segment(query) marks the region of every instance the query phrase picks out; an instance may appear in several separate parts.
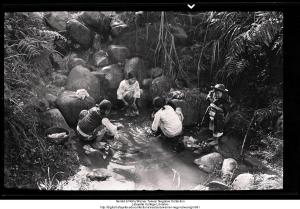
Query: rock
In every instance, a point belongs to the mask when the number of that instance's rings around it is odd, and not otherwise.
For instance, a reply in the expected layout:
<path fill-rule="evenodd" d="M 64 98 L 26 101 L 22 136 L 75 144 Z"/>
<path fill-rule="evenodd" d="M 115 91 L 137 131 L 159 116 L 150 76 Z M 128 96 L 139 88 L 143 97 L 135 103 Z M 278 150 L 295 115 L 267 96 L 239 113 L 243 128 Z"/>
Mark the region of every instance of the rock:
<path fill-rule="evenodd" d="M 100 169 L 95 169 L 91 172 L 90 172 L 85 176 L 88 178 L 92 181 L 104 181 L 108 179 L 108 178 L 113 176 L 112 172 L 108 170 L 103 168 L 98 168 Z"/>
<path fill-rule="evenodd" d="M 138 28 L 135 30 L 128 30 L 121 34 L 113 40 L 115 45 L 121 45 L 125 46 L 129 49 L 132 54 L 140 55 L 140 56 L 145 58 L 145 60 L 150 60 L 154 62 L 154 53 L 153 46 L 157 46 L 156 45 L 158 41 L 158 35 L 156 34 L 159 34 L 160 23 L 155 23 L 153 24 L 149 24 L 145 26 L 147 27 Z"/>
<path fill-rule="evenodd" d="M 55 72 L 53 73 L 52 74 L 53 84 L 57 86 L 61 87 L 65 85 L 67 80 L 67 76 L 65 75 L 63 75 Z"/>
<path fill-rule="evenodd" d="M 91 11 L 93 12 L 83 12 L 78 15 L 77 19 L 82 22 L 88 27 L 96 32 L 104 38 L 104 42 L 105 41 L 107 40 L 111 30 L 110 22 L 111 24 L 111 18 L 103 13 L 101 12 Z"/>
<path fill-rule="evenodd" d="M 243 173 L 245 174 L 241 174 L 236 177 L 232 184 L 233 189 L 236 190 L 249 190 L 253 189 L 254 183 L 254 176 L 252 174 L 248 173 Z"/>
<path fill-rule="evenodd" d="M 152 97 L 153 98 L 155 98 L 157 96 L 162 96 L 168 93 L 171 87 L 170 81 L 168 80 L 166 76 L 161 76 L 156 78 L 152 81 L 152 83 L 150 89 Z"/>
<path fill-rule="evenodd" d="M 174 26 L 170 25 L 170 31 L 173 35 L 175 39 L 175 44 L 179 44 L 182 45 L 186 44 L 188 37 L 187 33 L 185 32 L 183 28 L 176 26 Z"/>
<path fill-rule="evenodd" d="M 90 96 L 94 98 L 96 102 L 100 102 L 100 99 L 101 101 L 103 95 L 100 94 L 102 93 L 100 90 L 101 86 L 100 85 L 99 79 L 92 74 L 88 69 L 80 65 L 79 65 L 74 68 L 71 71 L 68 77 L 66 86 L 66 90 L 76 91 L 76 90 L 80 89 L 84 89 L 88 92 Z"/>
<path fill-rule="evenodd" d="M 235 170 L 237 169 L 238 165 L 237 161 L 235 159 L 231 158 L 226 158 L 228 159 L 224 159 L 222 166 L 222 177 L 228 179 L 226 178 L 231 178 Z"/>
<path fill-rule="evenodd" d="M 109 85 L 109 89 L 117 89 L 119 86 L 120 82 L 124 79 L 124 75 L 123 70 L 118 64 L 112 64 L 114 65 L 110 65 L 102 68 L 97 72 L 103 73 L 105 75 L 105 79 L 107 80 Z"/>
<path fill-rule="evenodd" d="M 91 30 L 84 25 L 78 21 L 74 19 L 67 21 L 67 32 L 71 38 L 72 41 L 79 44 L 85 49 L 87 49 L 91 47 L 93 40 L 93 35 L 94 35 Z"/>
<path fill-rule="evenodd" d="M 191 190 L 195 190 L 200 191 L 205 191 L 209 190 L 209 187 L 207 187 L 203 185 L 200 184 L 198 185 Z"/>
<path fill-rule="evenodd" d="M 108 55 L 105 51 L 101 50 L 100 50 L 94 54 L 93 59 L 94 65 L 97 67 L 103 67 L 109 65 L 109 62 Z"/>
<path fill-rule="evenodd" d="M 101 37 L 97 32 L 94 37 L 92 47 L 94 51 L 98 51 L 100 49 L 102 45 L 101 41 Z"/>
<path fill-rule="evenodd" d="M 145 89 L 149 90 L 151 86 L 152 82 L 152 79 L 151 78 L 147 78 L 143 80 L 142 83 L 141 87 L 144 89 Z"/>
<path fill-rule="evenodd" d="M 126 29 L 128 29 L 127 23 L 126 25 L 123 21 L 117 19 L 113 19 L 111 22 L 110 26 L 111 28 L 111 34 L 113 37 L 117 37 L 126 31 Z"/>
<path fill-rule="evenodd" d="M 74 130 L 70 128 L 62 114 L 59 110 L 59 109 L 54 108 L 56 109 L 52 109 L 48 110 L 42 114 L 41 121 L 41 123 L 45 130 L 52 127 L 60 127 L 65 129 L 69 131 L 70 132 L 70 136 L 74 135 Z"/>
<path fill-rule="evenodd" d="M 230 190 L 230 187 L 224 183 L 219 181 L 212 181 L 207 185 L 210 191 L 211 190 L 219 190 L 223 191 L 226 190 Z"/>
<path fill-rule="evenodd" d="M 188 137 L 190 136 L 184 136 L 183 141 L 182 141 L 186 149 L 187 148 L 198 148 L 199 144 L 198 146 L 198 140 L 192 137 L 193 136 Z"/>
<path fill-rule="evenodd" d="M 184 94 L 184 99 L 171 99 L 171 100 L 175 105 L 176 107 L 180 107 L 184 116 L 183 125 L 186 126 L 191 126 L 198 122 L 201 122 L 201 120 L 206 110 L 208 103 L 207 105 L 206 99 L 206 95 L 202 95 L 202 93 L 196 88 L 192 89 L 189 89 L 181 90 Z"/>
<path fill-rule="evenodd" d="M 110 45 L 108 48 L 108 52 L 109 56 L 114 63 L 121 62 L 126 62 L 124 61 L 130 57 L 130 52 L 128 48 L 124 46 L 118 45 Z"/>
<path fill-rule="evenodd" d="M 135 183 L 132 181 L 127 181 L 123 179 L 124 180 L 118 180 L 114 178 L 109 178 L 108 180 L 99 182 L 94 182 L 89 184 L 87 189 L 85 190 L 106 190 L 104 191 L 111 190 L 134 190 L 135 188 Z"/>
<path fill-rule="evenodd" d="M 152 68 L 151 71 L 151 78 L 154 79 L 161 76 L 163 74 L 163 70 L 161 68 L 155 67 L 157 68 Z"/>
<path fill-rule="evenodd" d="M 93 97 L 87 97 L 83 100 L 79 98 L 76 96 L 76 92 L 66 90 L 61 93 L 58 97 L 56 102 L 59 110 L 60 110 L 66 121 L 71 127 L 75 127 L 77 124 L 80 112 L 85 109 L 87 110 L 94 106 L 95 106 L 96 103 Z"/>
<path fill-rule="evenodd" d="M 57 96 L 56 96 L 52 94 L 48 93 L 46 94 L 45 95 L 45 99 L 48 101 L 50 109 L 51 108 L 56 108 L 56 104 Z"/>
<path fill-rule="evenodd" d="M 44 16 L 46 23 L 53 29 L 57 31 L 64 31 L 66 30 L 66 26 L 68 21 L 70 17 L 69 13 L 67 12 L 50 12 Z"/>
<path fill-rule="evenodd" d="M 86 66 L 86 61 L 80 58 L 74 57 L 70 57 L 69 61 L 68 59 L 68 64 L 67 64 L 69 71 L 70 71 L 77 66 L 80 65 L 84 67 Z"/>
<path fill-rule="evenodd" d="M 219 167 L 220 167 L 223 161 L 223 157 L 218 153 L 216 152 L 214 152 L 203 156 L 199 158 L 194 160 L 194 163 L 198 165 L 200 169 L 208 173 L 210 173 L 212 172 Z"/>
<path fill-rule="evenodd" d="M 134 57 L 126 61 L 125 68 L 125 75 L 131 72 L 132 73 L 135 75 L 139 83 L 142 83 L 143 79 L 147 77 L 147 73 L 144 61 L 140 58 L 138 57 Z"/>

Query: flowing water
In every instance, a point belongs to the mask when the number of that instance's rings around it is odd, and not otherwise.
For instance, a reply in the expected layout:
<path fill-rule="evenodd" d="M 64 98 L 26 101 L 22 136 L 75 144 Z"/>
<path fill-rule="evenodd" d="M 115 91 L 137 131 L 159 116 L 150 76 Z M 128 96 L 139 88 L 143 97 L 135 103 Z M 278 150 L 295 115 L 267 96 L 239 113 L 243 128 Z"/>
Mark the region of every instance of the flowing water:
<path fill-rule="evenodd" d="M 144 113 L 137 117 L 130 118 L 126 117 L 119 113 L 112 113 L 110 117 L 112 123 L 121 123 L 125 127 L 120 131 L 122 134 L 122 142 L 111 140 L 113 154 L 112 157 L 103 161 L 99 155 L 86 155 L 82 149 L 83 144 L 80 144 L 79 154 L 80 158 L 86 162 L 91 169 L 105 167 L 114 165 L 121 167 L 115 171 L 124 176 L 128 179 L 135 182 L 135 190 L 189 190 L 202 183 L 202 184 L 206 182 L 210 176 L 198 168 L 193 162 L 198 156 L 194 154 L 190 151 L 184 150 L 180 152 L 175 152 L 171 142 L 165 139 L 158 137 L 151 136 L 150 132 L 151 120 L 148 113 Z"/>

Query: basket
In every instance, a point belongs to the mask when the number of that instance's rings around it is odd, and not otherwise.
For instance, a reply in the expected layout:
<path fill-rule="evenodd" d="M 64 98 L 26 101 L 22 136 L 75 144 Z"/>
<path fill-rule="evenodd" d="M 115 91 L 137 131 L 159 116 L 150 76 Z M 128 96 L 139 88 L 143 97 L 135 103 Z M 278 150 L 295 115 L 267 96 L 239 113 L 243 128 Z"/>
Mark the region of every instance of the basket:
<path fill-rule="evenodd" d="M 69 131 L 63 128 L 59 127 L 52 127 L 50 128 L 45 131 L 45 135 L 46 139 L 47 139 L 52 143 L 58 144 L 62 144 L 66 142 L 68 140 L 69 136 Z M 64 137 L 52 138 L 54 137 L 49 137 L 49 135 L 57 133 L 61 133 L 64 132 L 66 133 L 66 136 Z"/>

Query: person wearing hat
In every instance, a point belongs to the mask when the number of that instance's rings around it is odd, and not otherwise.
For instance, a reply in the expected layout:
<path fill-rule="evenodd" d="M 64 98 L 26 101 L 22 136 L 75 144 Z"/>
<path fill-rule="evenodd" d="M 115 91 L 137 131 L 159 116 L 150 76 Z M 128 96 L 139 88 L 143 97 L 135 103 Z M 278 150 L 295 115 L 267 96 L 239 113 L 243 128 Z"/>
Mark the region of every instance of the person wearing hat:
<path fill-rule="evenodd" d="M 152 124 L 151 129 L 154 135 L 157 135 L 162 134 L 168 138 L 173 138 L 180 135 L 182 133 L 183 127 L 182 120 L 183 122 L 183 115 L 181 118 L 179 115 L 174 109 L 174 108 L 169 105 L 167 105 L 165 99 L 161 97 L 155 97 L 153 101 L 154 111 L 153 115 L 154 119 Z"/>
<path fill-rule="evenodd" d="M 228 111 L 228 104 L 229 102 L 227 98 L 228 98 L 228 91 L 225 87 L 224 84 L 216 84 L 215 86 L 211 86 L 212 89 L 207 96 L 207 100 L 211 103 L 208 107 L 203 120 L 201 126 L 208 126 L 209 130 L 213 131 L 213 137 L 209 140 L 211 140 L 210 144 L 216 146 L 216 148 L 218 148 L 219 138 L 223 135 L 223 131 L 224 127 L 225 117 Z"/>
<path fill-rule="evenodd" d="M 139 83 L 136 78 L 136 77 L 132 72 L 128 73 L 126 79 L 120 82 L 119 87 L 117 91 L 117 99 L 121 101 L 122 101 L 125 106 L 126 110 L 126 112 L 125 116 L 134 116 L 139 115 L 139 113 L 138 108 L 136 104 L 136 100 L 140 98 L 141 91 L 140 88 Z"/>
<path fill-rule="evenodd" d="M 105 116 L 106 116 L 110 113 L 111 107 L 112 105 L 110 101 L 106 100 L 102 100 L 100 103 L 93 107 L 88 110 L 82 110 L 79 115 L 79 119 L 76 130 L 78 135 L 81 140 L 86 141 L 90 141 L 94 140 L 97 136 L 98 130 L 101 125 L 104 125 L 105 128 L 113 134 L 117 131 L 113 129 L 111 123 Z"/>

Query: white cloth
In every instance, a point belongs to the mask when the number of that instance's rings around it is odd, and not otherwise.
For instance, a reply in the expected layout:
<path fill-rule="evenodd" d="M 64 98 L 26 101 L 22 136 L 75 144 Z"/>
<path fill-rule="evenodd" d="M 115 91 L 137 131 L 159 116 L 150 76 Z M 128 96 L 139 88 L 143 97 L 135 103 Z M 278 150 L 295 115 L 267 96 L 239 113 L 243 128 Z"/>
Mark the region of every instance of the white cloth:
<path fill-rule="evenodd" d="M 174 137 L 179 135 L 182 131 L 182 122 L 179 116 L 174 110 L 171 106 L 167 105 L 164 106 L 165 109 L 161 109 L 155 113 L 153 122 L 151 127 L 153 131 L 157 131 L 159 127 L 160 128 L 165 136 L 170 137 Z"/>
<path fill-rule="evenodd" d="M 121 100 L 122 99 L 123 99 L 126 93 L 129 92 L 133 92 L 133 97 L 136 98 L 140 98 L 140 93 L 141 95 L 140 88 L 138 81 L 137 81 L 131 85 L 129 84 L 127 80 L 123 80 L 122 82 L 121 80 L 119 87 L 117 91 L 117 98 Z"/>
<path fill-rule="evenodd" d="M 182 123 L 184 119 L 184 117 L 182 111 L 182 109 L 178 107 L 177 107 L 175 111 L 178 115 L 180 120 L 181 120 Z"/>

